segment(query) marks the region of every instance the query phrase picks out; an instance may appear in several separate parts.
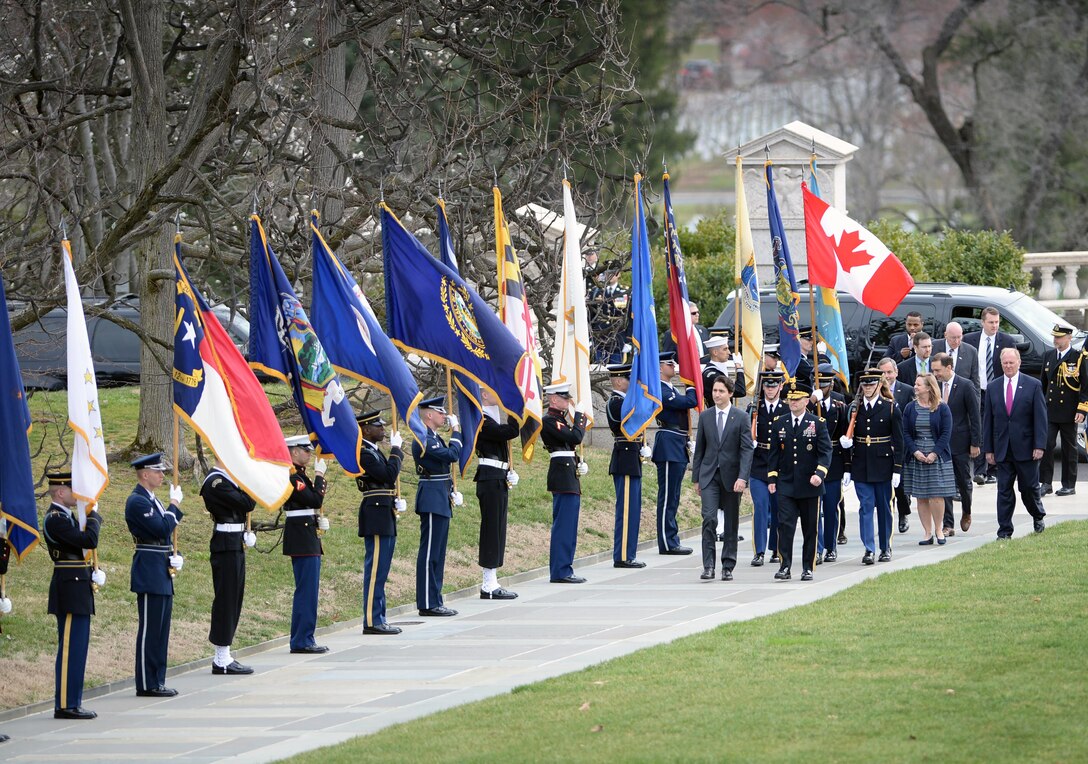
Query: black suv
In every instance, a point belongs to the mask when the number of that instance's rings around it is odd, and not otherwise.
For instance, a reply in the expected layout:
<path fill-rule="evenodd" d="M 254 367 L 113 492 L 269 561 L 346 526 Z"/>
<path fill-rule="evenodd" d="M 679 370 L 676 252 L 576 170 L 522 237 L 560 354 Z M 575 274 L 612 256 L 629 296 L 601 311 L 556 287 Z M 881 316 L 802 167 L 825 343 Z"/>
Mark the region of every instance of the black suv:
<path fill-rule="evenodd" d="M 67 313 L 66 308 L 56 308 L 14 334 L 15 350 L 26 390 L 63 390 L 67 383 L 67 352 L 66 347 Z M 104 317 L 87 315 L 86 320 L 97 383 L 102 387 L 136 384 L 140 378 L 140 339 L 135 333 Z M 244 355 L 249 333 L 249 325 L 245 317 L 220 304 L 212 310 Z M 138 298 L 124 297 L 109 306 L 109 313 L 137 324 L 141 321 Z M 9 306 L 9 312 L 18 313 L 21 307 Z M 89 300 L 84 307 L 101 304 Z"/>

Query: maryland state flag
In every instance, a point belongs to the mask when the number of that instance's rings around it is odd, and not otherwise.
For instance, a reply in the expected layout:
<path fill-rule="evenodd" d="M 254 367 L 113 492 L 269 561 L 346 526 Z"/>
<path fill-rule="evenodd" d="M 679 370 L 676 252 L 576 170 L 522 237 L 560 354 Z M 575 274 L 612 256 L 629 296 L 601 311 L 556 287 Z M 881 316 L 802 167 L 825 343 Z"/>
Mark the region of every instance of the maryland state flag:
<path fill-rule="evenodd" d="M 664 199 L 665 209 L 664 213 L 666 248 L 666 268 L 668 291 L 671 335 L 676 345 L 680 379 L 686 384 L 695 388 L 699 411 L 704 407 L 704 400 L 700 341 L 691 319 L 690 304 L 682 255 L 673 212 L 669 187 L 669 176 L 666 171 L 663 176 Z"/>
<path fill-rule="evenodd" d="M 482 298 L 462 280 L 460 276 L 437 259 L 406 229 L 387 206 L 383 204 L 381 221 L 386 289 L 387 330 L 392 341 L 404 350 L 450 366 L 492 392 L 505 412 L 522 422 L 525 402 L 515 377 L 526 352 Z"/>
<path fill-rule="evenodd" d="M 17 559 L 21 560 L 40 540 L 28 437 L 31 427 L 31 420 L 14 346 L 3 282 L 0 277 L 0 431 L 5 434 L 6 446 L 0 464 L 0 515 L 8 521 L 8 540 L 15 552 Z"/>
<path fill-rule="evenodd" d="M 350 476 L 362 474 L 358 459 L 361 442 L 361 434 L 352 408 L 339 378 L 308 318 L 268 243 L 259 217 L 253 214 L 251 221 L 250 287 L 251 291 L 249 354 L 250 367 L 288 383 L 307 430 L 318 445 L 318 453 L 331 453 Z"/>
<path fill-rule="evenodd" d="M 524 461 L 529 463 L 533 454 L 535 441 L 539 435 L 543 414 L 543 389 L 541 365 L 533 322 L 517 258 L 503 211 L 501 193 L 497 187 L 493 187 L 496 238 L 497 278 L 499 294 L 499 316 L 524 350 L 525 356 L 517 371 L 517 378 L 525 403 L 521 433 Z"/>
<path fill-rule="evenodd" d="M 289 483 L 291 460 L 276 417 L 263 389 L 250 368 L 198 291 L 193 288 L 183 264 L 180 249 L 181 236 L 175 238 L 174 264 L 176 281 L 173 386 L 174 409 L 205 441 L 239 487 L 265 508 L 275 510 L 289 497 L 292 489 Z"/>

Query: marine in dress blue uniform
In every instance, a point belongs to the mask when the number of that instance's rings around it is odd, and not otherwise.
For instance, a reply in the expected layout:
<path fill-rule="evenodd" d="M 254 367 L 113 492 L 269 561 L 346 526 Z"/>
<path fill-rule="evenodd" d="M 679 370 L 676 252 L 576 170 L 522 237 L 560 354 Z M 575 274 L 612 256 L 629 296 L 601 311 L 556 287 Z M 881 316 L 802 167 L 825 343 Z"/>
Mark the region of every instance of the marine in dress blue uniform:
<path fill-rule="evenodd" d="M 841 530 L 839 526 L 840 514 L 839 506 L 842 495 L 842 478 L 846 465 L 845 451 L 840 442 L 840 438 L 845 435 L 848 424 L 848 411 L 843 396 L 834 390 L 835 368 L 829 363 L 821 363 L 818 368 L 821 394 L 820 399 L 810 403 L 809 410 L 825 422 L 832 445 L 832 457 L 830 466 L 824 480 L 824 492 L 822 497 L 817 540 L 817 566 L 821 561 L 832 562 L 837 561 L 837 541 Z"/>
<path fill-rule="evenodd" d="M 676 517 L 681 487 L 689 458 L 689 442 L 691 438 L 689 412 L 699 405 L 694 387 L 688 388 L 684 394 L 680 393 L 669 383 L 676 373 L 675 353 L 660 353 L 662 410 L 656 417 L 659 428 L 653 444 L 652 460 L 657 466 L 658 487 L 656 523 L 659 554 L 688 555 L 693 550 L 680 544 Z"/>
<path fill-rule="evenodd" d="M 327 488 L 324 475 L 326 467 L 324 460 L 317 461 L 313 481 L 307 474 L 307 467 L 312 458 L 313 448 L 309 436 L 304 434 L 286 439 L 293 466 L 290 478 L 292 493 L 284 505 L 285 519 L 283 538 L 283 554 L 291 558 L 295 585 L 293 600 L 289 646 L 291 653 L 317 654 L 328 652 L 327 646 L 317 645 L 314 634 L 317 622 L 320 577 L 323 549 L 319 534 L 328 521 L 319 514 Z"/>
<path fill-rule="evenodd" d="M 64 471 L 47 474 L 51 503 L 43 520 L 43 535 L 54 566 L 48 597 L 48 613 L 57 617 L 58 648 L 55 665 L 55 719 L 94 719 L 97 714 L 82 707 L 82 693 L 89 642 L 91 616 L 95 613 L 91 563 L 85 559 L 84 550 L 97 548 L 101 521 L 99 514 L 93 510 L 87 513 L 85 530 L 81 530 L 72 510 L 77 503 L 71 489 L 71 474 Z"/>
<path fill-rule="evenodd" d="M 458 463 L 462 444 L 459 426 L 455 418 L 450 419 L 452 432 L 448 445 L 434 431 L 447 422 L 447 414 L 442 405 L 443 397 L 434 397 L 422 401 L 419 406 L 420 415 L 427 428 L 426 443 L 413 442 L 412 451 L 418 477 L 415 511 L 420 517 L 421 536 L 416 569 L 416 604 L 421 616 L 456 616 L 456 611 L 444 606 L 442 596 L 445 560 L 449 526 L 452 515 L 452 480 L 450 472 L 451 465 Z"/>
<path fill-rule="evenodd" d="M 647 449 L 643 436 L 630 440 L 621 428 L 623 403 L 629 384 L 629 377 L 632 367 L 630 363 L 608 365 L 613 390 L 606 404 L 606 418 L 613 437 L 613 444 L 609 472 L 613 479 L 616 496 L 613 559 L 615 568 L 643 568 L 647 565 L 636 558 L 641 516 L 641 492 L 642 458 Z"/>
<path fill-rule="evenodd" d="M 576 584 L 585 582 L 584 578 L 574 574 L 573 563 L 576 551 L 578 525 L 580 510 L 580 468 L 580 461 L 574 449 L 582 442 L 588 419 L 584 412 L 576 411 L 571 420 L 568 416 L 570 398 L 569 384 L 555 384 L 544 388 L 549 408 L 543 417 L 540 438 L 549 454 L 547 489 L 553 495 L 553 517 L 550 546 L 550 582 Z"/>
<path fill-rule="evenodd" d="M 509 493 L 511 486 L 516 484 L 518 477 L 512 470 L 510 441 L 518 437 L 520 429 L 517 419 L 512 416 L 503 417 L 493 395 L 486 389 L 482 390 L 483 415 L 476 442 L 477 469 L 474 479 L 481 514 L 478 561 L 482 571 L 481 599 L 509 600 L 517 598 L 517 594 L 500 586 L 498 582 L 497 571 L 504 563 L 507 532 Z"/>
<path fill-rule="evenodd" d="M 780 396 L 784 375 L 778 371 L 763 371 L 759 376 L 761 397 L 748 406 L 748 415 L 753 423 L 752 428 L 754 451 L 749 485 L 754 508 L 753 517 L 753 537 L 754 555 L 750 565 L 758 567 L 764 564 L 766 550 L 770 548 L 773 562 L 778 561 L 778 498 L 768 490 L 771 429 L 773 422 L 787 411 L 787 406 L 781 401 Z"/>
<path fill-rule="evenodd" d="M 175 558 L 172 536 L 183 516 L 180 506 L 180 487 L 171 487 L 172 500 L 165 508 L 153 492 L 164 483 L 164 471 L 169 468 L 160 452 L 132 460 L 138 482 L 126 501 L 125 520 L 135 545 L 130 574 L 130 590 L 136 594 L 139 619 L 135 655 L 135 682 L 137 696 L 172 697 L 178 692 L 165 686 L 174 589 L 175 566 L 181 562 Z"/>
<path fill-rule="evenodd" d="M 362 496 L 359 509 L 358 536 L 364 539 L 365 552 L 363 576 L 363 635 L 393 635 L 401 633 L 401 629 L 386 623 L 386 605 L 385 586 L 396 546 L 398 505 L 403 509 L 403 503 L 398 494 L 398 479 L 403 459 L 401 435 L 394 431 L 388 458 L 381 451 L 378 446 L 385 438 L 385 423 L 377 410 L 358 415 L 362 438 L 359 463 L 364 473 L 355 479 Z"/>
<path fill-rule="evenodd" d="M 806 410 L 812 387 L 799 380 L 794 380 L 786 394 L 790 411 L 777 419 L 772 427 L 768 481 L 779 502 L 779 530 L 780 570 L 774 575 L 777 580 L 790 580 L 793 555 L 793 544 L 798 518 L 802 529 L 803 541 L 801 581 L 812 580 L 816 554 L 819 505 L 832 456 L 831 443 L 825 422 Z"/>

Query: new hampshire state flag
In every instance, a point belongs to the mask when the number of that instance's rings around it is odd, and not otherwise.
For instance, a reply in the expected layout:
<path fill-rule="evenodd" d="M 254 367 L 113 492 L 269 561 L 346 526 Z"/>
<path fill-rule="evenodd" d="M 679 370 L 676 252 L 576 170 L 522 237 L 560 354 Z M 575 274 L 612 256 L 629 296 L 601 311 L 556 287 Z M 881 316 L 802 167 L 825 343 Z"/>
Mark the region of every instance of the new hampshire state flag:
<path fill-rule="evenodd" d="M 249 366 L 288 383 L 311 439 L 317 441 L 319 453 L 331 453 L 350 476 L 362 474 L 358 459 L 361 442 L 361 434 L 352 408 L 337 374 L 266 238 L 259 216 L 253 214 L 251 221 Z"/>

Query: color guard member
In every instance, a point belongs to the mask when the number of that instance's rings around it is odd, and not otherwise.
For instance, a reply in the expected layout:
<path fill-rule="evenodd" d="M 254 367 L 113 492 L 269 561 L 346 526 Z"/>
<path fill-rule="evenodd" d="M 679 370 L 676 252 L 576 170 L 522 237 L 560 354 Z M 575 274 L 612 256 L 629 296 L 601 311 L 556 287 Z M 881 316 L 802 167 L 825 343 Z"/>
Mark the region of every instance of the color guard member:
<path fill-rule="evenodd" d="M 505 424 L 500 423 L 502 416 L 497 400 L 487 388 L 481 388 L 483 415 L 476 441 L 477 471 L 474 478 L 481 515 L 479 538 L 479 564 L 482 569 L 481 599 L 511 600 L 516 598 L 518 594 L 500 587 L 496 570 L 503 566 L 507 534 L 509 491 L 520 479 L 510 463 L 510 441 L 518 437 L 521 429 L 515 417 L 507 416 Z"/>
<path fill-rule="evenodd" d="M 329 520 L 318 514 L 328 487 L 324 477 L 328 463 L 323 459 L 316 460 L 314 481 L 309 480 L 306 469 L 313 457 L 313 448 L 308 433 L 286 439 L 293 467 L 290 479 L 292 494 L 284 505 L 285 517 L 283 540 L 283 554 L 291 557 L 295 586 L 293 598 L 290 637 L 290 653 L 317 654 L 328 652 L 328 647 L 317 645 L 314 634 L 317 623 L 321 565 L 323 550 L 319 534 L 329 528 Z"/>
<path fill-rule="evenodd" d="M 1054 348 L 1044 354 L 1043 369 L 1040 379 L 1047 406 L 1048 422 L 1047 444 L 1040 465 L 1041 495 L 1051 494 L 1054 471 L 1053 451 L 1060 433 L 1062 462 L 1062 486 L 1055 494 L 1060 497 L 1075 494 L 1078 464 L 1077 430 L 1083 423 L 1088 412 L 1088 384 L 1084 384 L 1088 371 L 1088 350 L 1071 350 L 1072 327 L 1057 323 L 1052 330 Z"/>
<path fill-rule="evenodd" d="M 835 368 L 829 363 L 821 363 L 818 368 L 820 385 L 810 400 L 809 410 L 825 422 L 832 445 L 832 455 L 830 467 L 824 479 L 824 492 L 821 499 L 820 530 L 817 540 L 817 566 L 821 561 L 832 562 L 837 561 L 837 541 L 841 531 L 839 525 L 840 513 L 839 506 L 842 495 L 842 477 L 847 468 L 846 453 L 839 441 L 846 432 L 848 424 L 848 413 L 843 396 L 834 390 Z"/>
<path fill-rule="evenodd" d="M 684 474 L 686 470 L 690 452 L 694 447 L 694 440 L 690 429 L 689 412 L 699 405 L 694 387 L 690 388 L 682 395 L 670 384 L 677 371 L 675 353 L 660 353 L 661 395 L 662 409 L 656 418 L 659 428 L 653 444 L 652 460 L 657 466 L 658 486 L 656 526 L 659 553 L 667 555 L 687 555 L 692 553 L 692 549 L 681 545 L 676 517 Z"/>
<path fill-rule="evenodd" d="M 650 457 L 651 451 L 642 436 L 632 440 L 627 438 L 621 427 L 623 402 L 630 382 L 629 376 L 633 366 L 629 363 L 607 366 L 613 390 L 606 404 L 606 415 L 609 427 L 613 435 L 613 443 L 609 472 L 613 479 L 616 495 L 613 558 L 615 568 L 644 568 L 647 564 L 636 559 L 641 516 L 641 491 L 642 459 Z"/>
<path fill-rule="evenodd" d="M 573 563 L 575 557 L 580 506 L 580 475 L 588 473 L 588 465 L 580 461 L 574 449 L 582 442 L 586 430 L 588 402 L 579 401 L 572 421 L 567 417 L 571 396 L 568 383 L 549 385 L 544 391 L 549 407 L 543 418 L 540 438 L 550 456 L 546 489 L 553 494 L 553 519 L 549 554 L 550 578 L 551 583 L 579 584 L 586 582 L 584 578 L 574 574 Z"/>
<path fill-rule="evenodd" d="M 749 483 L 754 507 L 753 528 L 755 554 L 751 562 L 752 566 L 762 566 L 768 545 L 772 552 L 771 562 L 778 562 L 778 508 L 777 497 L 768 490 L 768 474 L 770 459 L 770 444 L 771 426 L 774 420 L 786 413 L 787 407 L 781 403 L 780 396 L 784 375 L 780 372 L 763 370 L 760 375 L 761 397 L 749 405 L 748 414 L 752 429 L 754 452 Z"/>

